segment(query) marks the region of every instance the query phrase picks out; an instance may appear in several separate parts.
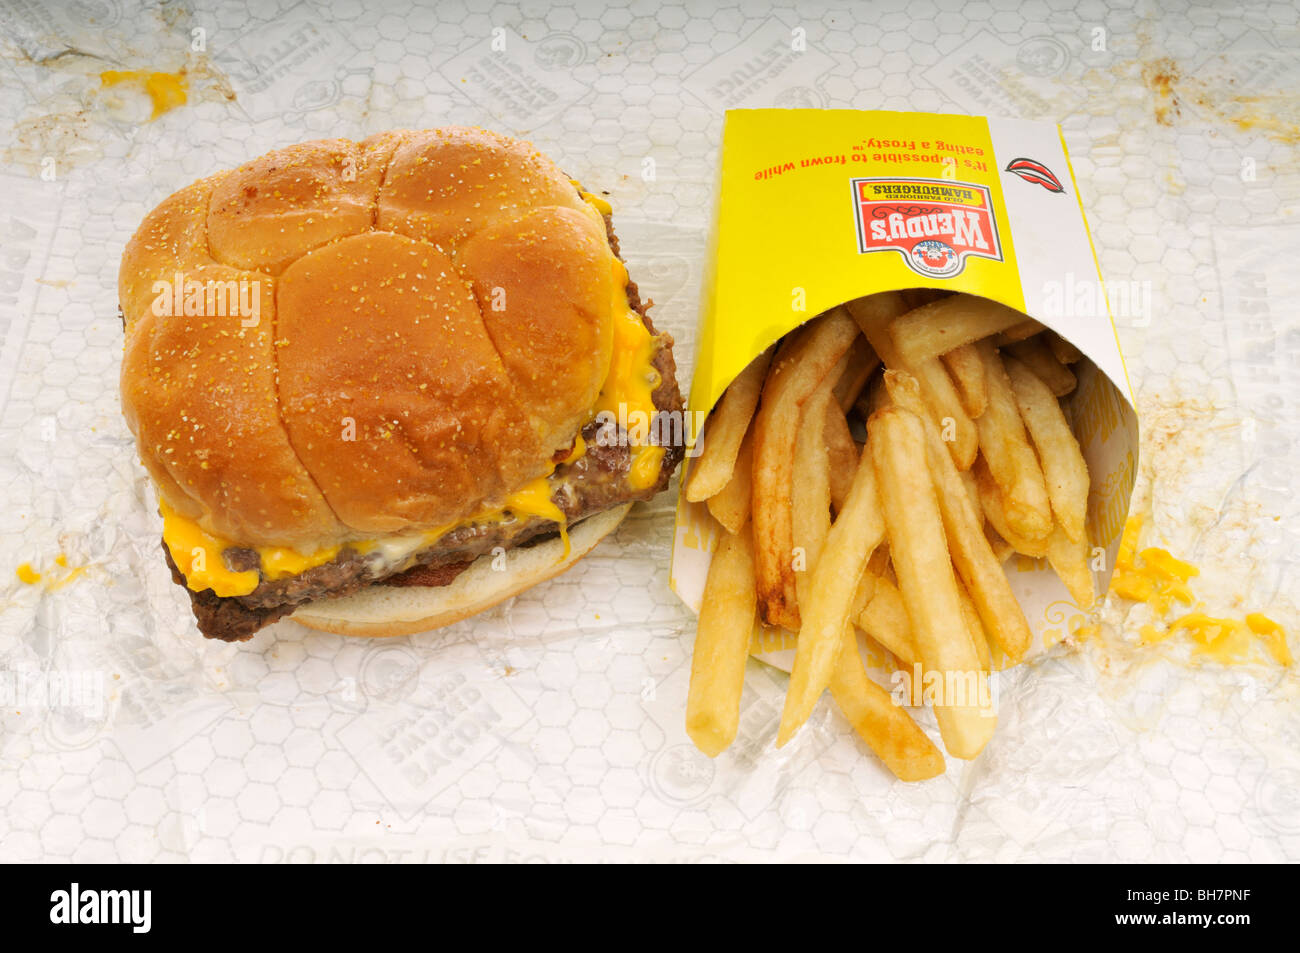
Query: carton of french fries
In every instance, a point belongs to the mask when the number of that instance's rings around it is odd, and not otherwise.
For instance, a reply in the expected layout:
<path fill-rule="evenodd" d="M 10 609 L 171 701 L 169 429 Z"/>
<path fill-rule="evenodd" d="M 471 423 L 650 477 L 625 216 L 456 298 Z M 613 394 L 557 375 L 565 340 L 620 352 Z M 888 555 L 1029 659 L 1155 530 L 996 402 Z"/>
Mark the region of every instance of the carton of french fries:
<path fill-rule="evenodd" d="M 1083 624 L 1108 585 L 1136 474 L 1137 420 L 1083 214 L 1058 127 L 1030 122 L 928 114 L 831 110 L 732 110 L 724 127 L 717 208 L 689 410 L 708 416 L 682 481 L 670 583 L 699 616 L 686 718 L 687 733 L 705 754 L 718 756 L 736 736 L 747 659 L 751 655 L 791 673 L 776 744 L 794 739 L 825 693 L 883 764 L 902 780 L 924 780 L 944 771 L 945 757 L 976 758 L 996 731 L 996 672 L 1033 658 Z M 919 706 L 932 709 L 938 737 L 931 738 L 914 717 Z"/>

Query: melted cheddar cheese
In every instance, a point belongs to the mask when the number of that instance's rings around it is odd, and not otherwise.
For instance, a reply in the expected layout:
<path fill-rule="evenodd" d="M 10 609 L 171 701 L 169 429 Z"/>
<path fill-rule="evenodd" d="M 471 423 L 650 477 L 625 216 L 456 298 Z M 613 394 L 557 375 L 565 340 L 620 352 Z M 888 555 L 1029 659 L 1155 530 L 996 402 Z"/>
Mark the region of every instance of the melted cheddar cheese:
<path fill-rule="evenodd" d="M 547 477 L 540 477 L 531 481 L 522 488 L 506 497 L 503 509 L 518 515 L 530 516 L 554 521 L 559 525 L 559 529 L 564 545 L 564 556 L 568 557 L 570 546 L 567 528 L 567 517 L 563 511 L 551 498 L 552 489 Z"/>
<path fill-rule="evenodd" d="M 187 82 L 185 70 L 174 73 L 140 70 L 111 70 L 100 73 L 102 87 L 111 87 L 126 83 L 140 85 L 149 97 L 152 107 L 151 121 L 169 111 L 187 103 Z"/>
<path fill-rule="evenodd" d="M 664 454 L 664 448 L 657 446 L 647 446 L 634 447 L 628 478 L 629 486 L 636 490 L 642 490 L 654 485 L 659 475 Z"/>
<path fill-rule="evenodd" d="M 586 451 L 586 442 L 580 433 L 575 438 L 574 444 L 568 455 L 560 462 L 567 465 L 574 462 L 583 456 Z"/>
<path fill-rule="evenodd" d="M 1245 621 L 1247 626 L 1265 646 L 1277 662 L 1283 666 L 1290 666 L 1294 660 L 1287 642 L 1285 629 L 1279 624 L 1261 613 L 1255 612 L 1246 614 Z"/>
<path fill-rule="evenodd" d="M 610 368 L 595 407 L 595 414 L 610 413 L 618 420 L 627 422 L 632 432 L 628 437 L 640 436 L 632 443 L 629 485 L 638 491 L 653 485 L 658 476 L 665 449 L 649 444 L 649 428 L 656 412 L 652 394 L 661 383 L 661 376 L 652 364 L 657 344 L 639 314 L 629 307 L 626 298 L 627 272 L 621 261 L 613 258 L 614 286 L 612 303 L 614 339 Z"/>
<path fill-rule="evenodd" d="M 245 595 L 253 591 L 261 580 L 257 571 L 233 571 L 225 565 L 223 552 L 235 544 L 229 541 L 207 533 L 196 522 L 177 513 L 166 501 L 160 500 L 159 509 L 163 519 L 163 539 L 177 568 L 185 579 L 188 588 L 195 591 L 210 589 L 218 596 L 224 597 Z"/>
<path fill-rule="evenodd" d="M 236 547 L 237 543 L 208 533 L 197 522 L 181 515 L 164 500 L 160 500 L 159 509 L 164 521 L 163 536 L 174 561 L 191 589 L 199 592 L 210 587 L 217 596 L 240 596 L 252 592 L 261 580 L 257 570 L 237 571 L 227 567 L 223 555 L 226 549 Z M 341 545 L 332 545 L 306 555 L 288 547 L 250 547 L 259 554 L 263 574 L 267 579 L 274 580 L 290 577 L 332 560 L 341 550 Z"/>
<path fill-rule="evenodd" d="M 642 439 L 631 441 L 631 461 L 628 480 L 631 489 L 644 490 L 657 481 L 665 449 L 650 444 L 648 429 L 656 411 L 652 395 L 661 383 L 661 376 L 652 364 L 656 348 L 655 339 L 646 328 L 642 316 L 630 307 L 627 300 L 628 275 L 625 266 L 615 257 L 612 261 L 613 274 L 611 312 L 614 317 L 614 344 L 610 369 L 592 415 L 607 412 L 634 425 L 639 416 L 646 432 Z M 611 214 L 612 208 L 607 201 L 585 190 L 577 180 L 570 180 L 586 203 L 601 217 Z"/>
<path fill-rule="evenodd" d="M 660 376 L 651 363 L 655 349 L 655 341 L 646 328 L 640 315 L 628 306 L 626 300 L 627 272 L 622 263 L 615 258 L 611 263 L 614 271 L 614 300 L 610 303 L 613 320 L 613 345 L 610 366 L 595 407 L 597 413 L 604 411 L 630 421 L 634 413 L 645 414 L 648 419 L 655 411 L 652 393 L 659 386 Z"/>
<path fill-rule="evenodd" d="M 1226 665 L 1251 659 L 1255 643 L 1260 643 L 1278 664 L 1289 667 L 1293 661 L 1283 627 L 1261 613 L 1249 613 L 1244 621 L 1210 616 L 1196 603 L 1188 581 L 1200 574 L 1197 568 L 1160 548 L 1150 547 L 1138 551 L 1138 541 L 1143 523 L 1142 517 L 1134 514 L 1126 523 L 1117 555 L 1111 590 L 1122 598 L 1149 605 L 1162 623 L 1176 601 L 1194 609 L 1160 626 L 1152 623 L 1143 624 L 1139 630 L 1143 645 L 1157 644 L 1181 633 L 1188 635 L 1194 656 Z"/>
<path fill-rule="evenodd" d="M 605 200 L 595 195 L 584 190 L 579 186 L 579 190 L 582 198 L 594 208 L 603 216 L 612 214 L 612 206 Z"/>

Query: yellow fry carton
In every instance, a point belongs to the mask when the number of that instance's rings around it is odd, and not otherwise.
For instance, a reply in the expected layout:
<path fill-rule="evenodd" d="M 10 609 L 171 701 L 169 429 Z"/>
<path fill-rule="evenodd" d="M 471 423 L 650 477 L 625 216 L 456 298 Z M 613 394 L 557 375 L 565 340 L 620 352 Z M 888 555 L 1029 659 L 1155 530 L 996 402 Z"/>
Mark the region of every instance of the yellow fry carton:
<path fill-rule="evenodd" d="M 1059 126 L 1019 120 L 883 111 L 758 109 L 728 111 L 723 134 L 717 202 L 689 410 L 702 420 L 737 375 L 773 342 L 810 319 L 853 299 L 878 292 L 926 287 L 980 295 L 1024 312 L 1056 332 L 1085 355 L 1074 367 L 1078 383 L 1064 403 L 1092 476 L 1087 525 L 1097 593 L 1106 592 L 1136 475 L 1138 441 L 1136 412 L 1103 285 Z M 1045 561 L 1013 556 L 1005 566 L 1034 634 L 1030 658 L 1082 623 L 1089 607 L 1076 605 Z M 681 498 L 677 510 L 671 579 L 673 589 L 697 613 L 719 528 L 704 506 Z M 794 635 L 775 628 L 756 632 L 755 654 L 788 670 L 793 660 Z"/>

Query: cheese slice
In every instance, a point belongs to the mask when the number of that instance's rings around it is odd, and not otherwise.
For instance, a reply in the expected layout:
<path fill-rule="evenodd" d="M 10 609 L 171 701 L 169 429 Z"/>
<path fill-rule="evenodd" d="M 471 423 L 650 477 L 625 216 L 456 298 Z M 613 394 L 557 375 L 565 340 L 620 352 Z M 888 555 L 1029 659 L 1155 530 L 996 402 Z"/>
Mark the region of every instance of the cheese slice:
<path fill-rule="evenodd" d="M 185 579 L 188 587 L 196 592 L 211 588 L 218 597 L 246 595 L 254 590 L 260 581 L 259 573 L 255 571 L 235 572 L 226 567 L 223 556 L 224 551 L 235 544 L 230 541 L 208 533 L 194 521 L 178 513 L 164 500 L 160 500 L 159 507 L 163 520 L 163 538 L 177 568 Z"/>
<path fill-rule="evenodd" d="M 652 363 L 656 347 L 655 339 L 646 328 L 641 315 L 629 306 L 626 299 L 627 270 L 616 258 L 611 262 L 614 272 L 612 312 L 614 316 L 614 345 L 610 368 L 595 407 L 595 414 L 606 413 L 627 424 L 631 458 L 629 484 L 635 490 L 645 489 L 656 483 L 665 450 L 650 443 L 650 428 L 656 412 L 653 395 L 663 379 Z"/>
<path fill-rule="evenodd" d="M 564 544 L 564 557 L 568 556 L 570 545 L 567 529 L 567 516 L 559 506 L 551 500 L 552 490 L 551 485 L 546 477 L 540 477 L 531 481 L 522 488 L 506 497 L 503 509 L 518 515 L 530 516 L 555 521 L 559 526 L 560 534 Z"/>

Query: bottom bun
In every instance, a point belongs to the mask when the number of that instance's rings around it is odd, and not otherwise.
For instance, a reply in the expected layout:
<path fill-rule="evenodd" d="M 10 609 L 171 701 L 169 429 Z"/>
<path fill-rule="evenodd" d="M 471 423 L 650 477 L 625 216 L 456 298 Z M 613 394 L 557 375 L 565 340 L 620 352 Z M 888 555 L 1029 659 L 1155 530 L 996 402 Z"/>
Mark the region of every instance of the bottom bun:
<path fill-rule="evenodd" d="M 618 527 L 632 504 L 626 504 L 587 518 L 570 530 L 568 554 L 560 538 L 506 552 L 506 569 L 493 569 L 494 556 L 487 554 L 478 558 L 448 585 L 435 587 L 373 585 L 351 595 L 313 602 L 295 611 L 289 618 L 313 629 L 350 636 L 381 637 L 409 635 L 448 625 L 473 615 L 567 570 Z"/>

